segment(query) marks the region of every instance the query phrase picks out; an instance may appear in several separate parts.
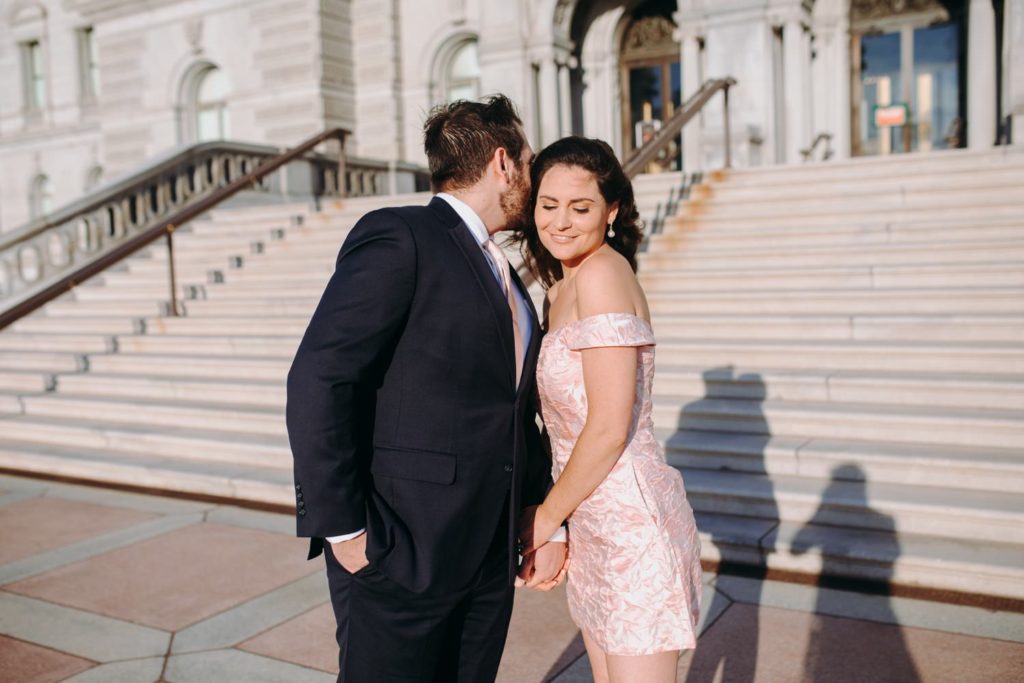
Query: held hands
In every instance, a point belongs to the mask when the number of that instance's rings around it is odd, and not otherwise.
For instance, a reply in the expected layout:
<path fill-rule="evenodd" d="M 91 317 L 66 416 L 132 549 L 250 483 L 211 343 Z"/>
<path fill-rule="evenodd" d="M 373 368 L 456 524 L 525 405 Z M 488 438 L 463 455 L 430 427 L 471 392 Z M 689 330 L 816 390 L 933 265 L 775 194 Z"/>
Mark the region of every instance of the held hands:
<path fill-rule="evenodd" d="M 519 535 L 523 559 L 515 582 L 517 587 L 524 586 L 542 591 L 548 591 L 560 584 L 567 574 L 569 562 L 568 544 L 561 542 L 549 542 L 548 540 L 561 525 L 561 520 L 546 519 L 542 506 L 535 506 L 525 509 L 519 522 Z"/>
<path fill-rule="evenodd" d="M 366 533 L 363 533 L 358 536 L 349 540 L 329 544 L 335 557 L 345 570 L 352 574 L 362 569 L 367 566 L 369 562 L 366 556 Z"/>

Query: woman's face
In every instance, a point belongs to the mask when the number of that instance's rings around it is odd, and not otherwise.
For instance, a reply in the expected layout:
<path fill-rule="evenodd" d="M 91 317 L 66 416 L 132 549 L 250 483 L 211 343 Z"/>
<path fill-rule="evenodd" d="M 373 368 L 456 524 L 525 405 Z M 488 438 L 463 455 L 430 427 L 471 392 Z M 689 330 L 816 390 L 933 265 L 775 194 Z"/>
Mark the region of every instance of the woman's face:
<path fill-rule="evenodd" d="M 577 166 L 555 165 L 544 174 L 540 182 L 534 214 L 534 219 L 540 241 L 549 252 L 566 266 L 573 268 L 603 245 L 608 223 L 613 222 L 619 207 L 615 204 L 609 205 L 600 193 L 595 176 L 590 172 Z"/>

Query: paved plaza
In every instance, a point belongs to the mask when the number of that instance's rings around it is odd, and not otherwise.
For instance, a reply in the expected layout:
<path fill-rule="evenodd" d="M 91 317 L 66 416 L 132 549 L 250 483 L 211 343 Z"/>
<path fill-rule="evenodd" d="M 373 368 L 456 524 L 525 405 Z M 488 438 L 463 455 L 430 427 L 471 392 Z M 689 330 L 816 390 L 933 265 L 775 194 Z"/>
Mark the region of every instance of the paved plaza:
<path fill-rule="evenodd" d="M 4 476 L 0 487 L 0 683 L 71 681 L 78 683 L 333 682 L 337 655 L 322 561 L 305 562 L 305 541 L 293 537 L 291 516 L 204 503 Z M 1024 680 L 1024 615 L 730 576 L 707 576 L 700 648 L 682 659 L 678 679 L 689 683 L 823 681 L 1003 682 Z M 513 683 L 590 681 L 580 636 L 567 615 L 563 591 L 548 594 L 520 592 L 498 681 Z"/>

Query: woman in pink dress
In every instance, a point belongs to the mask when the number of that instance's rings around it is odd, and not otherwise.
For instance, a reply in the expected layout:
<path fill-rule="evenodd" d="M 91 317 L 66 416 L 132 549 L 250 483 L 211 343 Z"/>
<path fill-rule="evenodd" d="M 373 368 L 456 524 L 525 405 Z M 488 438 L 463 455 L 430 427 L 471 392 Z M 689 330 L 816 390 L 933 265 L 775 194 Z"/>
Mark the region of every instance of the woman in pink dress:
<path fill-rule="evenodd" d="M 547 539 L 567 519 L 570 548 L 567 589 L 570 613 L 582 632 L 596 682 L 675 682 L 679 651 L 695 647 L 701 588 L 700 543 L 680 472 L 666 464 L 663 449 L 655 436 L 651 412 L 655 341 L 646 297 L 635 275 L 635 255 L 641 239 L 632 187 L 610 147 L 601 141 L 570 136 L 552 144 L 538 155 L 533 165 L 534 222 L 520 234 L 525 258 L 547 288 L 547 331 L 540 354 L 537 379 L 543 417 L 551 441 L 554 485 L 542 505 L 527 511 L 520 526 L 527 559 L 536 539 Z M 523 564 L 521 578 L 530 580 L 530 561 Z"/>

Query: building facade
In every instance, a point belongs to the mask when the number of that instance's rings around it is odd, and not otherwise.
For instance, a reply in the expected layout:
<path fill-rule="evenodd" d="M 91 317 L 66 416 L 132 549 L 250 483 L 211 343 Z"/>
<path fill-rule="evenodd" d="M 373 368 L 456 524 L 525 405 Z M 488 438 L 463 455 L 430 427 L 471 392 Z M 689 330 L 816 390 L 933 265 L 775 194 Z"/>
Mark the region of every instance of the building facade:
<path fill-rule="evenodd" d="M 1024 0 L 493 0 L 0 0 L 0 231 L 11 230 L 181 145 L 222 138 L 288 147 L 330 126 L 352 130 L 350 151 L 362 157 L 422 163 L 421 126 L 425 114 L 435 103 L 501 91 L 518 102 L 530 139 L 537 148 L 571 132 L 604 138 L 625 157 L 708 78 L 733 77 L 739 84 L 730 93 L 730 137 L 734 164 L 756 165 L 1014 143 L 1024 140 Z M 725 138 L 720 95 L 689 125 L 675 147 L 649 170 L 703 170 L 721 165 Z"/>

